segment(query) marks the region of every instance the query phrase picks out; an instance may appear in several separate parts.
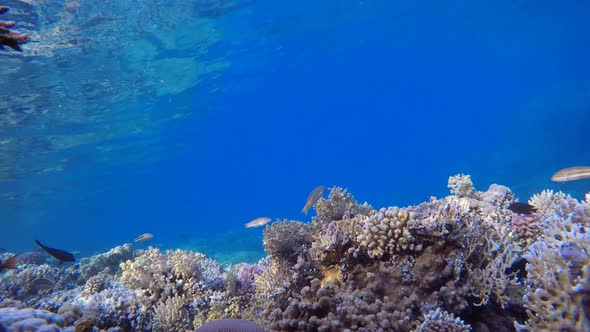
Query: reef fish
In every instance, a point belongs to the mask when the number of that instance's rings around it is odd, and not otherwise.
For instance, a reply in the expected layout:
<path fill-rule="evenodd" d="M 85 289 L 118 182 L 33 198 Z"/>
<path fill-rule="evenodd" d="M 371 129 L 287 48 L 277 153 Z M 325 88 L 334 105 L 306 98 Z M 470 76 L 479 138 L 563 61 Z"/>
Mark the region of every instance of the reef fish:
<path fill-rule="evenodd" d="M 55 281 L 52 280 L 47 278 L 41 278 L 33 281 L 31 285 L 32 289 L 36 291 L 44 291 L 53 289 L 55 285 Z"/>
<path fill-rule="evenodd" d="M 37 240 L 35 240 L 36 244 L 47 253 L 51 256 L 58 260 L 60 264 L 64 262 L 75 262 L 75 260 L 74 256 L 70 253 L 60 249 L 51 248 L 46 246 L 42 244 Z"/>
<path fill-rule="evenodd" d="M 259 227 L 264 225 L 270 222 L 271 220 L 270 218 L 264 217 L 259 217 L 245 224 L 245 226 L 246 228 Z"/>
<path fill-rule="evenodd" d="M 308 210 L 314 205 L 323 194 L 324 190 L 325 190 L 325 186 L 317 186 L 309 195 L 308 197 L 305 205 L 301 211 L 302 212 L 306 214 L 307 214 Z"/>
<path fill-rule="evenodd" d="M 520 214 L 529 215 L 536 211 L 536 208 L 530 204 L 518 202 L 514 202 L 507 208 L 510 210 L 515 213 Z"/>
<path fill-rule="evenodd" d="M 0 262 L 0 271 L 1 271 L 5 269 L 16 269 L 16 259 L 18 255 L 15 255 L 11 257 L 6 259 L 5 260 Z"/>
<path fill-rule="evenodd" d="M 149 233 L 145 233 L 141 235 L 134 239 L 134 242 L 141 242 L 149 240 L 153 238 L 154 236 L 153 234 Z"/>
<path fill-rule="evenodd" d="M 590 166 L 574 166 L 576 167 L 571 167 L 563 169 L 555 173 L 551 178 L 552 181 L 559 182 L 564 182 L 590 178 Z"/>

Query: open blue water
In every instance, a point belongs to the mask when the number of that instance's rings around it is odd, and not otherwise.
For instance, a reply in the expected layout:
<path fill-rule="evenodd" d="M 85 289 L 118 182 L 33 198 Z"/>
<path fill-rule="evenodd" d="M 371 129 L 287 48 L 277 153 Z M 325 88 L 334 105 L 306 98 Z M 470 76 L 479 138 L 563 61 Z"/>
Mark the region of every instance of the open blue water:
<path fill-rule="evenodd" d="M 485 190 L 492 182 L 507 185 L 523 200 L 545 188 L 564 191 L 578 198 L 590 190 L 590 180 L 557 185 L 549 180 L 554 171 L 573 165 L 590 165 L 589 135 L 590 131 L 590 3 L 583 1 L 270 1 L 147 1 L 109 2 L 99 7 L 88 0 L 66 1 L 29 6 L 12 0 L 13 16 L 34 38 L 22 54 L 0 50 L 0 67 L 4 77 L 0 91 L 4 115 L 0 118 L 0 195 L 0 246 L 15 251 L 31 250 L 36 238 L 51 246 L 91 254 L 124 243 L 145 232 L 154 233 L 154 240 L 139 245 L 200 250 L 224 261 L 254 260 L 262 256 L 262 228 L 245 229 L 242 224 L 260 216 L 308 221 L 312 217 L 299 213 L 309 192 L 317 185 L 340 186 L 376 207 L 417 204 L 431 197 L 447 195 L 447 177 L 459 173 L 471 174 L 477 189 Z"/>

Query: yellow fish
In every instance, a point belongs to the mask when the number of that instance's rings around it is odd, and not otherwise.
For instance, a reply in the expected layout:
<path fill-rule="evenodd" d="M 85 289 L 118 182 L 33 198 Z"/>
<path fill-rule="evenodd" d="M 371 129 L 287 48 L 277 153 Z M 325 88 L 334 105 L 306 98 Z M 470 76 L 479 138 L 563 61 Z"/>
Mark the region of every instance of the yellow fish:
<path fill-rule="evenodd" d="M 153 238 L 154 236 L 153 234 L 149 233 L 145 233 L 141 235 L 134 239 L 134 242 L 141 242 L 149 240 Z"/>
<path fill-rule="evenodd" d="M 325 187 L 323 186 L 319 186 L 313 189 L 313 190 L 308 197 L 305 205 L 301 211 L 302 212 L 306 214 L 307 214 L 308 210 L 314 205 L 323 194 Z"/>
<path fill-rule="evenodd" d="M 552 181 L 559 182 L 564 182 L 590 178 L 590 166 L 574 166 L 576 167 L 571 167 L 563 169 L 554 174 L 551 178 Z"/>
<path fill-rule="evenodd" d="M 245 226 L 246 228 L 257 227 L 263 226 L 271 221 L 271 219 L 266 217 L 259 217 L 245 224 Z"/>

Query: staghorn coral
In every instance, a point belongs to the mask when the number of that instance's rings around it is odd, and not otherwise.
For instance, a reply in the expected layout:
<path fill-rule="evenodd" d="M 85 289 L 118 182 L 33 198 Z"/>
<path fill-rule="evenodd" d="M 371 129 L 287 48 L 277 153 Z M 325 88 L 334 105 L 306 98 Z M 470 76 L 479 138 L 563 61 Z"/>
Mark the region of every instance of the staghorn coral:
<path fill-rule="evenodd" d="M 466 332 L 471 331 L 470 325 L 464 323 L 460 318 L 456 317 L 452 314 L 438 308 L 430 311 L 424 315 L 425 320 L 415 332 Z"/>
<path fill-rule="evenodd" d="M 161 302 L 154 307 L 153 329 L 156 331 L 185 331 L 192 330 L 192 322 L 190 321 L 186 307 L 188 302 L 184 295 L 182 296 L 176 296 L 168 298 L 165 302 Z"/>
<path fill-rule="evenodd" d="M 339 187 L 331 187 L 328 199 L 320 198 L 316 204 L 316 208 L 317 216 L 313 218 L 313 223 L 325 224 L 345 218 L 353 218 L 357 215 L 369 215 L 374 209 L 369 205 L 367 203 L 359 204 L 347 190 Z"/>
<path fill-rule="evenodd" d="M 357 240 L 361 247 L 366 250 L 370 257 L 379 259 L 385 256 L 389 257 L 395 253 L 406 251 L 414 251 L 418 252 L 422 249 L 422 245 L 415 243 L 415 239 L 409 231 L 408 222 L 410 219 L 410 214 L 408 210 L 395 207 L 383 208 L 378 212 L 367 218 L 361 226 L 362 230 L 358 236 Z"/>
<path fill-rule="evenodd" d="M 281 220 L 283 221 L 278 221 L 265 228 L 263 232 L 264 239 L 263 240 L 264 249 L 269 256 L 279 261 L 284 261 L 295 262 L 299 253 L 308 248 L 311 244 L 311 225 L 296 221 Z"/>
<path fill-rule="evenodd" d="M 590 205 L 587 200 L 581 202 L 562 192 L 553 192 L 553 190 L 543 190 L 541 193 L 533 195 L 529 200 L 529 204 L 533 205 L 537 209 L 536 214 L 542 218 L 547 218 L 555 214 L 562 218 L 567 219 L 572 215 L 574 223 L 586 223 L 586 225 L 590 225 Z"/>
<path fill-rule="evenodd" d="M 450 188 L 450 192 L 454 195 L 460 198 L 465 197 L 469 197 L 473 196 L 475 192 L 472 181 L 470 175 L 458 174 L 449 178 L 448 183 L 448 188 Z"/>

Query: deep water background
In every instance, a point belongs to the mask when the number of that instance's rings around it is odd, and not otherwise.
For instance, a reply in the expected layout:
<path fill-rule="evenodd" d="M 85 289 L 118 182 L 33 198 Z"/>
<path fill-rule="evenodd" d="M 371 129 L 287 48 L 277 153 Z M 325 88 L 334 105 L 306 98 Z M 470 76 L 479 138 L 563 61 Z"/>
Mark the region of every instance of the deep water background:
<path fill-rule="evenodd" d="M 300 212 L 310 191 L 317 185 L 346 187 L 361 202 L 367 201 L 375 207 L 415 205 L 431 197 L 448 195 L 447 178 L 458 173 L 471 174 L 476 188 L 484 191 L 492 182 L 510 186 L 522 201 L 544 188 L 562 190 L 579 198 L 590 189 L 590 181 L 560 184 L 550 182 L 549 177 L 560 168 L 576 165 L 590 165 L 590 43 L 590 3 L 581 1 L 316 1 L 306 0 L 294 2 L 262 0 L 216 18 L 216 28 L 222 38 L 209 52 L 222 54 L 231 64 L 218 78 L 179 94 L 157 97 L 153 112 L 166 113 L 190 106 L 192 115 L 160 126 L 154 139 L 133 147 L 132 157 L 122 162 L 100 163 L 84 159 L 94 151 L 92 145 L 71 153 L 71 164 L 61 172 L 3 184 L 23 195 L 0 202 L 1 221 L 0 246 L 16 252 L 33 249 L 33 238 L 55 247 L 92 254 L 129 241 L 145 231 L 155 234 L 153 241 L 137 245 L 200 250 L 225 262 L 257 259 L 262 256 L 262 228 L 244 230 L 243 223 L 260 216 L 311 221 Z M 139 102 L 121 112 L 147 112 Z"/>

